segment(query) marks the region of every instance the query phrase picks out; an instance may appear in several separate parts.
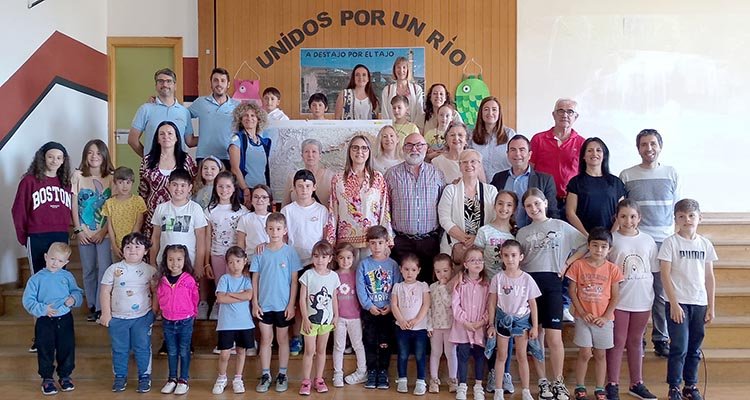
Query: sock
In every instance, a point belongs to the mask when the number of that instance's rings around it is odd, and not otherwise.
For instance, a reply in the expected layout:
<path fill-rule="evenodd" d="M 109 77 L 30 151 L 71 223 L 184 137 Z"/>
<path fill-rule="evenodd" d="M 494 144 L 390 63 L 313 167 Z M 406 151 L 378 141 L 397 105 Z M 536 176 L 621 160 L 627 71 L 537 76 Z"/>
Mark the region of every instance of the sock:
<path fill-rule="evenodd" d="M 585 387 L 585 385 L 577 384 L 576 387 L 576 389 L 585 389 L 583 390 L 587 389 Z"/>
<path fill-rule="evenodd" d="M 595 391 L 604 391 L 604 387 L 602 387 L 596 386 L 595 389 Z"/>
<path fill-rule="evenodd" d="M 262 376 L 265 375 L 271 376 L 270 375 L 270 368 L 263 368 L 262 371 Z"/>
<path fill-rule="evenodd" d="M 220 380 L 226 380 L 227 378 L 226 374 L 221 374 L 216 377 Z"/>
<path fill-rule="evenodd" d="M 288 374 L 287 373 L 287 367 L 280 367 L 279 370 L 279 374 L 284 375 Z"/>
<path fill-rule="evenodd" d="M 242 380 L 242 375 L 240 374 L 238 375 L 234 375 L 234 380 Z"/>

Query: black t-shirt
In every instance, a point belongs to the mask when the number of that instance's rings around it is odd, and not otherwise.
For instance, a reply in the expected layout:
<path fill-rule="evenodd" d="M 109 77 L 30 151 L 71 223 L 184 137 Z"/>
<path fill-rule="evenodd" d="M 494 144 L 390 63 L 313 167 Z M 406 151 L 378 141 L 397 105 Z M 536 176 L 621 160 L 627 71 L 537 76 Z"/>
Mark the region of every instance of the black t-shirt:
<path fill-rule="evenodd" d="M 170 274 L 165 275 L 169 283 L 172 285 L 176 284 L 182 274 L 183 273 L 177 274 L 179 275 L 174 276 Z"/>
<path fill-rule="evenodd" d="M 588 231 L 595 227 L 600 226 L 610 229 L 613 225 L 617 204 L 620 198 L 625 197 L 625 188 L 623 182 L 617 177 L 613 175 L 594 177 L 584 173 L 576 176 L 571 179 L 567 186 L 567 192 L 577 194 L 577 205 L 576 214 L 581 221 L 585 229 Z"/>

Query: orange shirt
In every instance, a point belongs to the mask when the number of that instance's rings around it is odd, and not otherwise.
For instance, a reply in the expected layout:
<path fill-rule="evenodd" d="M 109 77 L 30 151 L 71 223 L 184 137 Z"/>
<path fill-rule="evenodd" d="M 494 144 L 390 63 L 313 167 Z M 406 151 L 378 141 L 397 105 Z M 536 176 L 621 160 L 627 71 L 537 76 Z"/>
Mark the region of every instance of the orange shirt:
<path fill-rule="evenodd" d="M 597 317 L 602 317 L 604 314 L 610 301 L 612 284 L 622 282 L 624 278 L 620 269 L 614 264 L 606 260 L 601 266 L 597 267 L 590 264 L 584 259 L 579 259 L 573 263 L 566 274 L 567 277 L 576 283 L 577 291 L 577 295 L 583 309 L 583 313 L 576 309 L 576 314 L 581 317 L 586 313 L 590 313 Z"/>

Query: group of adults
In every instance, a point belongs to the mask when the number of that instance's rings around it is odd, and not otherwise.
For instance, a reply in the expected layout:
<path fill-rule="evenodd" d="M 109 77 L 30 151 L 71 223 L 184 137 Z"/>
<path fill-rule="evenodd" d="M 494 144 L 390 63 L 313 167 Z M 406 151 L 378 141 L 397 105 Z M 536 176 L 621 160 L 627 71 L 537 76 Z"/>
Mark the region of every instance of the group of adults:
<path fill-rule="evenodd" d="M 426 159 L 429 146 L 422 133 L 412 133 L 399 142 L 402 160 L 381 173 L 373 167 L 373 145 L 367 135 L 357 135 L 348 142 L 344 171 L 330 171 L 321 165 L 322 144 L 316 139 L 308 139 L 300 146 L 305 168 L 312 171 L 316 179 L 318 198 L 329 210 L 331 216 L 324 235 L 330 242 L 345 241 L 366 252 L 365 231 L 370 226 L 383 224 L 392 234 L 392 257 L 398 261 L 406 253 L 416 253 L 422 266 L 420 280 L 432 281 L 432 258 L 440 252 L 450 253 L 455 244 L 471 245 L 479 227 L 493 220 L 495 195 L 500 190 L 509 190 L 521 197 L 530 188 L 539 188 L 548 200 L 548 217 L 565 219 L 584 234 L 596 226 L 612 227 L 617 202 L 626 196 L 641 205 L 642 220 L 639 226 L 659 244 L 673 232 L 672 207 L 679 197 L 678 176 L 674 169 L 658 162 L 663 142 L 657 130 L 646 129 L 637 134 L 636 143 L 642 162 L 615 176 L 609 170 L 609 150 L 602 139 L 595 137 L 585 139 L 572 128 L 579 116 L 576 100 L 559 98 L 552 111 L 554 126 L 529 138 L 517 134 L 503 123 L 501 102 L 495 97 L 486 97 L 480 104 L 476 126 L 470 134 L 456 112 L 446 132 L 444 149 L 431 160 Z M 197 146 L 197 161 L 210 156 L 215 157 L 236 174 L 241 188 L 250 187 L 245 178 L 249 168 L 240 171 L 239 164 L 268 153 L 260 133 L 265 123 L 265 112 L 253 104 L 240 104 L 228 95 L 229 73 L 220 67 L 211 72 L 211 94 L 199 98 L 187 109 L 176 101 L 174 90 L 177 76 L 169 69 L 155 73 L 156 99 L 141 106 L 133 121 L 128 144 L 142 157 L 140 191 L 151 214 L 159 203 L 169 199 L 166 184 L 169 173 L 177 167 L 197 174 L 197 164 L 185 151 L 185 146 Z M 378 96 L 373 91 L 369 69 L 361 64 L 354 68 L 349 83 L 336 101 L 335 114 L 336 119 L 358 119 L 389 118 L 390 107 L 380 107 L 398 94 L 409 98 L 409 117 L 423 133 L 438 126 L 436 111 L 452 97 L 442 83 L 431 84 L 424 103 L 422 89 L 409 80 L 408 60 L 399 57 L 393 67 L 394 81 Z M 654 303 L 652 340 L 658 353 L 669 352 L 663 296 L 657 295 Z M 250 139 L 242 154 L 230 145 L 231 134 L 244 131 Z M 519 228 L 530 223 L 523 208 L 519 205 L 514 219 Z M 198 118 L 200 136 L 193 135 L 191 118 Z M 657 294 L 662 294 L 661 281 L 656 275 L 653 286 Z M 292 201 L 292 192 L 286 189 L 284 203 Z"/>

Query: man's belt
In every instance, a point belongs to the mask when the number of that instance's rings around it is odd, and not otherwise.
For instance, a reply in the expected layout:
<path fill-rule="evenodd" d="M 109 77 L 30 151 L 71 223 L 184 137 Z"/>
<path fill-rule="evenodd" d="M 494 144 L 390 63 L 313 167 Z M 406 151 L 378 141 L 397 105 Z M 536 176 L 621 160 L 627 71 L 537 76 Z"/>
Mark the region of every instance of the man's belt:
<path fill-rule="evenodd" d="M 412 240 L 421 240 L 429 238 L 439 238 L 441 232 L 440 227 L 430 232 L 422 234 L 410 234 L 402 232 L 396 231 L 394 230 L 395 235 L 406 238 Z"/>

